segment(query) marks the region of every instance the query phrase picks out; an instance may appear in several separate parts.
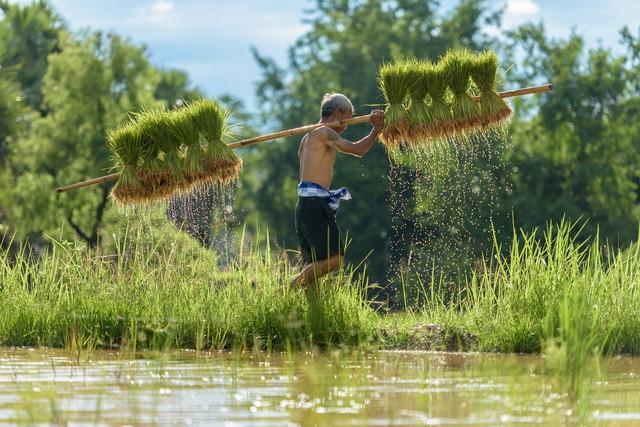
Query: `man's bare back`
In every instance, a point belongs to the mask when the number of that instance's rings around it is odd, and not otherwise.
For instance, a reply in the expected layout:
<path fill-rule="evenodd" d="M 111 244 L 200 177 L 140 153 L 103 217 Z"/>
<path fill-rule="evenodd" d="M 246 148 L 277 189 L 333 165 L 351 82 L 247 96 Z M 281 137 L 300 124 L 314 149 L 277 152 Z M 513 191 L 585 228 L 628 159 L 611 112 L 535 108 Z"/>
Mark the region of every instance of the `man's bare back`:
<path fill-rule="evenodd" d="M 323 126 L 310 132 L 304 136 L 300 144 L 298 154 L 300 165 L 300 181 L 309 181 L 314 182 L 328 189 L 331 185 L 334 169 L 334 165 L 337 151 L 335 147 L 330 144 L 330 138 L 334 138 L 337 133 L 328 127 Z"/>

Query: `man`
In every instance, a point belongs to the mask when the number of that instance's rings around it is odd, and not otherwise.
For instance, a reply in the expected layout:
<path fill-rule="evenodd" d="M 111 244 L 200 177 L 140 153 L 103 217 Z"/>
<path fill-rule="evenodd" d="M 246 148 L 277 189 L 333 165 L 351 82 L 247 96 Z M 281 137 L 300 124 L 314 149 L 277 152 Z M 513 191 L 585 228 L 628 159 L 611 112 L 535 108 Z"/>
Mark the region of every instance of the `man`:
<path fill-rule="evenodd" d="M 383 129 L 384 117 L 383 110 L 373 110 L 371 119 L 372 129 L 368 135 L 355 143 L 341 138 L 339 134 L 347 130 L 347 125 L 331 126 L 321 126 L 306 134 L 302 139 L 299 147 L 300 179 L 295 217 L 295 225 L 301 248 L 302 255 L 305 265 L 300 273 L 293 278 L 292 287 L 304 286 L 314 281 L 323 275 L 335 269 L 341 264 L 344 246 L 341 234 L 336 222 L 336 213 L 341 199 L 347 200 L 351 198 L 346 187 L 333 191 L 329 190 L 333 176 L 336 153 L 340 152 L 360 157 L 367 153 Z M 324 95 L 321 105 L 321 118 L 319 123 L 328 123 L 352 118 L 353 105 L 345 95 L 337 93 Z"/>

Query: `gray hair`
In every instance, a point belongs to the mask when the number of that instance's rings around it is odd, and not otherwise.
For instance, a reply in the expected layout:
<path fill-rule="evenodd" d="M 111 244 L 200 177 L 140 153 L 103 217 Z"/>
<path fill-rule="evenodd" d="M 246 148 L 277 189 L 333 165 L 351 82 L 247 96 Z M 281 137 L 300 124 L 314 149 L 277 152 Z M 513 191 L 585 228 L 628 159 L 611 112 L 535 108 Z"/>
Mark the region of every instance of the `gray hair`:
<path fill-rule="evenodd" d="M 321 117 L 326 118 L 330 117 L 334 112 L 339 111 L 344 113 L 347 112 L 353 112 L 354 108 L 349 98 L 342 94 L 338 93 L 328 93 L 324 95 L 321 104 Z"/>

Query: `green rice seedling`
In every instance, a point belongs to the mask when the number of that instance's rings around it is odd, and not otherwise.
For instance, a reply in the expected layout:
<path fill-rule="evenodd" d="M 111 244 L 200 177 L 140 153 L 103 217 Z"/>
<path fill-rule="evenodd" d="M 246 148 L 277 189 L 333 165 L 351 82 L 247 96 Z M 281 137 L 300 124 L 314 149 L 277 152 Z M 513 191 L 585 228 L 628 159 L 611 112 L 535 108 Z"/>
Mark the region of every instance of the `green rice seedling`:
<path fill-rule="evenodd" d="M 140 172 L 148 194 L 140 201 L 148 201 L 148 199 L 166 198 L 174 191 L 176 183 L 181 175 L 181 164 L 178 154 L 180 147 L 179 142 L 172 138 L 170 130 L 169 112 L 158 110 L 148 110 L 138 115 L 136 123 L 142 134 L 142 138 L 150 153 L 149 160 L 144 163 Z"/>
<path fill-rule="evenodd" d="M 195 125 L 199 131 L 201 136 L 207 144 L 214 142 L 219 142 L 228 132 L 228 127 L 229 111 L 221 106 L 216 101 L 207 99 L 201 99 L 195 101 L 189 105 L 190 114 Z"/>
<path fill-rule="evenodd" d="M 137 176 L 138 170 L 138 165 L 142 156 L 143 147 L 142 144 L 142 136 L 139 129 L 134 123 L 130 121 L 125 125 L 108 132 L 107 142 L 114 155 L 115 166 L 121 168 L 121 174 L 117 182 L 112 191 L 112 197 L 117 200 L 123 202 L 133 201 L 135 194 L 141 190 L 141 183 Z"/>
<path fill-rule="evenodd" d="M 408 112 L 410 123 L 407 133 L 407 142 L 410 146 L 415 142 L 429 138 L 431 136 L 432 116 L 428 104 L 428 88 L 427 71 L 434 66 L 428 61 L 424 61 L 412 60 L 407 63 L 407 71 L 411 85 L 409 89 L 409 103 Z"/>
<path fill-rule="evenodd" d="M 173 111 L 170 116 L 171 126 L 170 126 L 173 138 L 180 142 L 183 155 L 183 172 L 184 178 L 180 184 L 180 188 L 185 191 L 190 189 L 198 180 L 198 176 L 202 173 L 202 167 L 201 163 L 203 155 L 203 151 L 200 140 L 200 133 L 193 119 L 193 114 L 191 108 L 191 104 L 180 109 Z"/>
<path fill-rule="evenodd" d="M 380 137 L 381 141 L 386 145 L 388 149 L 396 147 L 405 137 L 409 121 L 409 117 L 404 104 L 408 94 L 411 83 L 409 74 L 407 72 L 407 61 L 395 61 L 397 62 L 384 64 L 380 69 L 379 76 L 380 88 L 385 98 L 387 105 L 385 109 L 385 120 L 384 129 Z"/>
<path fill-rule="evenodd" d="M 445 99 L 447 92 L 447 77 L 444 67 L 439 63 L 430 67 L 426 67 L 424 71 L 424 81 L 428 91 L 429 96 L 431 100 L 430 107 L 431 122 L 430 129 L 430 135 L 434 137 L 439 137 L 450 133 L 453 126 L 453 118 L 451 110 Z"/>
<path fill-rule="evenodd" d="M 197 179 L 201 182 L 208 182 L 225 184 L 236 179 L 242 167 L 242 162 L 228 146 L 223 142 L 223 138 L 229 134 L 228 120 L 230 116 L 229 111 L 223 108 L 216 101 L 203 99 L 191 104 L 190 111 L 193 120 L 200 133 L 200 137 L 204 144 L 204 148 L 202 160 L 202 176 Z"/>
<path fill-rule="evenodd" d="M 496 91 L 496 84 L 498 64 L 498 59 L 496 53 L 489 51 L 485 51 L 477 55 L 472 59 L 471 76 L 480 91 L 480 105 L 482 126 L 487 127 L 501 123 L 509 118 L 512 112 L 508 105 Z"/>
<path fill-rule="evenodd" d="M 374 338 L 376 314 L 366 303 L 366 278 L 347 268 L 322 279 L 318 289 L 320 295 L 313 308 L 301 289 L 292 289 L 287 285 L 295 271 L 284 254 L 264 248 L 258 235 L 254 244 L 248 242 L 241 258 L 222 269 L 218 268 L 217 254 L 175 230 L 165 217 L 163 209 L 157 207 L 152 210 L 153 220 L 143 216 L 133 219 L 128 229 L 114 236 L 116 248 L 108 249 L 113 256 L 84 251 L 69 242 L 56 242 L 35 262 L 22 257 L 12 261 L 6 251 L 0 248 L 0 304 L 7 309 L 0 310 L 0 344 L 60 347 L 68 346 L 70 335 L 93 338 L 75 342 L 77 346 L 120 348 L 126 351 L 147 349 L 165 351 L 169 348 L 240 349 L 251 348 L 256 342 L 270 340 L 272 350 L 283 350 L 289 344 L 296 348 L 306 348 L 319 343 L 328 346 L 365 344 Z M 323 329 L 314 328 L 313 313 L 320 311 L 323 316 Z"/>
<path fill-rule="evenodd" d="M 453 130 L 458 134 L 464 134 L 482 123 L 480 107 L 469 95 L 471 71 L 473 67 L 473 56 L 470 51 L 465 49 L 448 51 L 442 60 L 442 62 L 448 81 L 448 85 L 453 95 L 451 108 L 454 119 L 454 123 Z"/>
<path fill-rule="evenodd" d="M 144 138 L 152 145 L 156 146 L 161 152 L 163 161 L 166 166 L 176 177 L 180 177 L 182 169 L 182 163 L 179 155 L 180 149 L 180 141 L 173 137 L 171 130 L 170 112 L 159 110 L 150 110 L 138 115 L 137 120 L 138 125 L 141 129 Z"/>

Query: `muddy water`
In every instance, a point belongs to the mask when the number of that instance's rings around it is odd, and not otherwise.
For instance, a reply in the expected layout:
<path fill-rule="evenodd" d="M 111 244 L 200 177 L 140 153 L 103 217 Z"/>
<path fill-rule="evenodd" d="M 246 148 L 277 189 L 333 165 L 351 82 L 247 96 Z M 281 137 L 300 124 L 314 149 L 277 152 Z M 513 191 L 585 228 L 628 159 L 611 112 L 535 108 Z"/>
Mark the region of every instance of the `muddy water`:
<path fill-rule="evenodd" d="M 96 353 L 76 355 L 64 351 L 0 349 L 0 424 L 60 425 L 305 425 L 586 425 L 640 425 L 640 358 L 621 357 L 608 360 L 589 381 L 587 398 L 577 404 L 563 392 L 559 380 L 545 370 L 543 358 L 537 356 L 403 352 L 343 352 L 258 355 L 221 353 L 201 354 L 182 352 L 162 355 L 144 354 L 136 358 L 116 353 Z"/>

